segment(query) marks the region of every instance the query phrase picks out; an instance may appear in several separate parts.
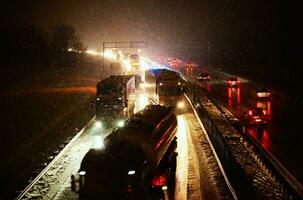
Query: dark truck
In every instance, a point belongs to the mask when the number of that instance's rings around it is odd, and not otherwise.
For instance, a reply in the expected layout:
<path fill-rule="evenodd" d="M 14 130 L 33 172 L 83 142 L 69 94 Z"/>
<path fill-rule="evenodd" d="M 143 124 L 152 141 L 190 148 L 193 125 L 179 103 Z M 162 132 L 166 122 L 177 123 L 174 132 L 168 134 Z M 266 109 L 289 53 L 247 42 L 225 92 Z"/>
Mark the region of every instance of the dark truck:
<path fill-rule="evenodd" d="M 116 125 L 130 116 L 134 114 L 135 103 L 135 99 L 136 83 L 134 75 L 112 75 L 100 81 L 97 85 L 97 88 L 95 104 L 96 110 L 96 120 L 106 125 Z"/>
<path fill-rule="evenodd" d="M 156 77 L 156 81 L 157 93 L 159 95 L 168 95 L 166 96 L 173 95 L 178 95 L 182 93 L 184 93 L 183 92 L 185 85 L 184 81 L 178 73 L 174 71 L 166 69 L 155 69 L 150 71 Z"/>
<path fill-rule="evenodd" d="M 176 133 L 177 129 L 177 120 L 172 108 L 158 105 L 149 105 L 128 119 L 124 127 L 116 127 L 113 132 L 104 139 L 104 149 L 91 149 L 83 158 L 75 183 L 79 187 L 73 187 L 78 194 L 79 199 L 174 199 L 176 161 L 177 153 L 175 152 L 177 145 Z"/>
<path fill-rule="evenodd" d="M 156 79 L 156 91 L 159 105 L 173 106 L 178 113 L 181 112 L 185 111 L 184 109 L 185 105 L 185 102 L 183 98 L 183 93 L 185 89 L 185 82 L 179 74 L 178 72 L 173 71 L 166 69 L 153 69 L 155 70 L 151 70 L 151 72 Z"/>

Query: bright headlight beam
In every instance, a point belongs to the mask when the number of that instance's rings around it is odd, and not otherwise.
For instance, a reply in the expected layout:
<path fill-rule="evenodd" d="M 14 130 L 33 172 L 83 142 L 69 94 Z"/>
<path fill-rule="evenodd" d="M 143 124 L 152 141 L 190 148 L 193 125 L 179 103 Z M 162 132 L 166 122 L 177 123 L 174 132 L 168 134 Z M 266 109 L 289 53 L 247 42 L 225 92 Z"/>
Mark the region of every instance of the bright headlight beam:
<path fill-rule="evenodd" d="M 84 176 L 86 173 L 86 171 L 81 171 L 78 173 L 80 176 Z"/>
<path fill-rule="evenodd" d="M 123 127 L 125 122 L 123 121 L 125 120 L 120 120 L 119 122 L 118 120 L 117 126 L 122 127 Z"/>
<path fill-rule="evenodd" d="M 94 148 L 99 149 L 103 149 L 104 148 L 104 144 L 103 139 L 101 136 L 96 136 L 94 146 Z"/>
<path fill-rule="evenodd" d="M 96 129 L 97 128 L 101 128 L 102 127 L 102 123 L 100 121 L 96 121 L 95 124 Z"/>
<path fill-rule="evenodd" d="M 128 175 L 134 175 L 136 173 L 135 170 L 130 170 L 129 172 L 128 170 Z"/>
<path fill-rule="evenodd" d="M 185 106 L 184 102 L 183 101 L 179 101 L 181 102 L 178 102 L 177 107 L 180 108 L 184 108 Z"/>

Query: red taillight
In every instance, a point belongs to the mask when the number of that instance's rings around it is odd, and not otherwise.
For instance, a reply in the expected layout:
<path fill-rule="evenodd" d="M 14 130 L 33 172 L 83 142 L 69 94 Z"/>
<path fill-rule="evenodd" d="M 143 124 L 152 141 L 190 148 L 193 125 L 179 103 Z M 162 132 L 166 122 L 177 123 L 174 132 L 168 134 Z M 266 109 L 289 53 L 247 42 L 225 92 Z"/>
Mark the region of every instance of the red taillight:
<path fill-rule="evenodd" d="M 129 193 L 135 192 L 134 191 L 134 189 L 132 185 L 128 185 L 127 190 Z"/>
<path fill-rule="evenodd" d="M 229 84 L 233 83 L 231 82 L 233 81 L 228 81 Z"/>
<path fill-rule="evenodd" d="M 249 111 L 249 115 L 252 115 L 253 114 L 251 110 Z"/>
<path fill-rule="evenodd" d="M 160 176 L 155 176 L 152 180 L 152 186 L 157 186 L 157 187 L 161 186 L 165 186 L 166 184 L 166 180 L 167 182 L 166 177 L 165 175 L 158 175 Z"/>
<path fill-rule="evenodd" d="M 263 109 L 263 114 L 266 115 L 268 113 L 264 110 Z"/>

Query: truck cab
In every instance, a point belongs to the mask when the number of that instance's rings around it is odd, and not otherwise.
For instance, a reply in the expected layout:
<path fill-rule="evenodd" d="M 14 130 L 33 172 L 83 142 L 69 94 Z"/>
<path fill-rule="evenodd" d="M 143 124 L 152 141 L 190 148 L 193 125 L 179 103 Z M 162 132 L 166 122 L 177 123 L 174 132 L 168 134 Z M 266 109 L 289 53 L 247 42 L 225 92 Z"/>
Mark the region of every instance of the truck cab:
<path fill-rule="evenodd" d="M 136 71 L 140 69 L 140 58 L 139 54 L 130 54 L 129 59 L 129 61 L 131 68 L 132 71 Z"/>

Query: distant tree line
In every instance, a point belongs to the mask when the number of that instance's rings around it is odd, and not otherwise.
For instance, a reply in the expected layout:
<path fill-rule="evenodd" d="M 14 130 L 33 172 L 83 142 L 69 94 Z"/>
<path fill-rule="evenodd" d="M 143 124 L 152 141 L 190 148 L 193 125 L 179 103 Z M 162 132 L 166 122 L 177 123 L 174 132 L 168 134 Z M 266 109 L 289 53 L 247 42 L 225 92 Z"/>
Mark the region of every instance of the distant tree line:
<path fill-rule="evenodd" d="M 52 65 L 63 62 L 71 53 L 68 49 L 72 49 L 78 52 L 82 52 L 86 50 L 86 46 L 82 42 L 79 36 L 71 25 L 57 25 L 47 30 L 31 25 L 23 25 L 16 27 L 3 30 L 4 38 L 3 36 L 4 42 L 1 46 L 4 57 L 2 61 L 7 64 L 35 64 Z"/>

